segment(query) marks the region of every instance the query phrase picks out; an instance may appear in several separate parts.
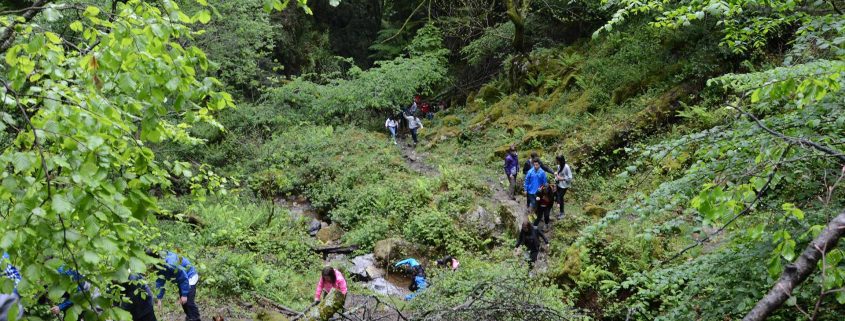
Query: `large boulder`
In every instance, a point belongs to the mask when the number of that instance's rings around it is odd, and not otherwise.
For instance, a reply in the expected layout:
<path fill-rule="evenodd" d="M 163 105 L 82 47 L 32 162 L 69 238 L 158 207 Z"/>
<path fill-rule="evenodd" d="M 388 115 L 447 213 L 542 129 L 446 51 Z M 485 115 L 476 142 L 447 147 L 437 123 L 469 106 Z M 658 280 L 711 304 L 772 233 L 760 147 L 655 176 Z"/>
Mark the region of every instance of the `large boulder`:
<path fill-rule="evenodd" d="M 500 222 L 505 229 L 512 232 L 517 233 L 521 224 L 523 219 L 522 217 L 523 215 L 509 206 L 503 204 L 499 207 L 498 216 Z"/>
<path fill-rule="evenodd" d="M 327 227 L 320 229 L 317 233 L 317 238 L 324 243 L 328 243 L 339 240 L 343 236 L 343 232 L 341 228 L 336 224 L 332 224 Z"/>
<path fill-rule="evenodd" d="M 477 230 L 480 235 L 490 235 L 495 231 L 496 227 L 501 225 L 501 219 L 488 211 L 483 207 L 479 205 L 476 209 L 470 211 L 461 217 L 461 220 L 468 226 Z"/>
<path fill-rule="evenodd" d="M 374 249 L 374 256 L 377 262 L 381 266 L 389 266 L 392 262 L 410 257 L 416 257 L 420 252 L 419 247 L 412 243 L 400 238 L 389 238 L 376 242 Z"/>

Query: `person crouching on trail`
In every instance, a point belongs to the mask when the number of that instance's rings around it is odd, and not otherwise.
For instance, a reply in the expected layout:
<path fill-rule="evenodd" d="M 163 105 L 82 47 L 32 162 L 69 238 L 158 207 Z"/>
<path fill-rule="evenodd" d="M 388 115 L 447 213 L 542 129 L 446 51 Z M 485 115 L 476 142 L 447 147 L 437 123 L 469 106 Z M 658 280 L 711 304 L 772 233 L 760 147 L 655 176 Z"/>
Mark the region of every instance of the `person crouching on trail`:
<path fill-rule="evenodd" d="M 547 183 L 540 188 L 537 193 L 538 205 L 537 216 L 533 224 L 535 227 L 539 227 L 539 224 L 542 220 L 545 223 L 543 231 L 547 231 L 550 223 L 550 213 L 554 204 L 555 198 L 557 191 L 557 185 Z"/>
<path fill-rule="evenodd" d="M 524 188 L 528 198 L 528 208 L 537 210 L 537 193 L 542 185 L 548 184 L 546 174 L 542 169 L 538 158 L 534 158 L 532 161 L 533 167 L 526 174 L 524 182 Z"/>
<path fill-rule="evenodd" d="M 194 267 L 188 259 L 180 256 L 172 252 L 165 252 L 164 259 L 164 264 L 158 268 L 158 278 L 156 281 L 156 289 L 158 290 L 157 301 L 157 305 L 160 311 L 162 308 L 162 302 L 165 292 L 165 285 L 168 280 L 177 284 L 179 288 L 180 296 L 178 302 L 181 305 L 186 316 L 186 321 L 200 321 L 200 315 L 199 309 L 196 303 L 196 286 L 199 279 L 199 275 Z"/>
<path fill-rule="evenodd" d="M 528 221 L 525 221 L 519 234 L 515 249 L 518 253 L 520 245 L 525 245 L 529 252 L 529 268 L 533 269 L 533 264 L 537 259 L 540 247 L 540 239 L 542 239 L 547 246 L 549 243 L 545 235 Z"/>
<path fill-rule="evenodd" d="M 443 258 L 436 261 L 436 265 L 439 266 L 445 266 L 449 268 L 453 271 L 456 271 L 460 265 L 460 264 L 457 259 L 456 259 L 450 255 L 448 255 Z"/>
<path fill-rule="evenodd" d="M 348 290 L 346 281 L 341 272 L 331 267 L 324 267 L 321 273 L 321 277 L 317 284 L 314 299 L 315 303 L 319 303 L 322 299 L 324 294 L 328 294 L 334 288 L 342 294 L 342 300 L 345 302 L 346 295 Z"/>
<path fill-rule="evenodd" d="M 409 301 L 413 299 L 427 287 L 427 283 L 424 269 L 420 263 L 413 258 L 409 258 L 398 262 L 393 265 L 396 267 L 406 267 L 411 270 L 414 274 L 414 282 L 410 285 L 409 289 L 413 292 L 405 297 L 405 301 Z"/>

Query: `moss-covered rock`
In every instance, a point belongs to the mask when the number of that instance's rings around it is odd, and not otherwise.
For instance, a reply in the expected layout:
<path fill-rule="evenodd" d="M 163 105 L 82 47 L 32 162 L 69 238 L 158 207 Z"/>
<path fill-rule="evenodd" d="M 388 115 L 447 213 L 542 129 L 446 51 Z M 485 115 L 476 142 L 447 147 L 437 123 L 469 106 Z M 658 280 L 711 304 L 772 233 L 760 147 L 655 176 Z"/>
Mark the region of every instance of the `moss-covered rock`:
<path fill-rule="evenodd" d="M 320 229 L 317 233 L 317 237 L 321 242 L 327 243 L 335 241 L 340 240 L 344 233 L 340 226 L 336 224 L 332 224 L 325 228 Z"/>
<path fill-rule="evenodd" d="M 261 321 L 289 321 L 288 317 L 277 312 L 264 309 L 260 309 L 256 314 L 255 319 Z"/>
<path fill-rule="evenodd" d="M 374 255 L 378 263 L 382 266 L 389 266 L 394 261 L 410 257 L 418 256 L 420 251 L 418 246 L 401 238 L 389 238 L 377 242 L 374 246 Z"/>
<path fill-rule="evenodd" d="M 307 312 L 302 320 L 309 321 L 326 321 L 330 319 L 344 307 L 346 296 L 335 289 L 332 289 L 329 293 L 325 295 L 319 305 L 313 307 Z"/>
<path fill-rule="evenodd" d="M 489 104 L 492 104 L 498 101 L 502 95 L 502 91 L 497 87 L 495 83 L 488 83 L 479 89 L 478 93 L 475 97 L 475 99 L 480 99 Z"/>
<path fill-rule="evenodd" d="M 559 143 L 561 139 L 564 135 L 560 130 L 554 129 L 547 129 L 543 130 L 538 130 L 529 132 L 524 136 L 522 140 L 522 144 L 529 145 L 533 140 L 539 142 L 545 145 L 549 145 Z"/>
<path fill-rule="evenodd" d="M 608 211 L 608 210 L 604 208 L 594 204 L 587 204 L 584 208 L 584 213 L 590 216 L 597 217 L 603 217 Z"/>

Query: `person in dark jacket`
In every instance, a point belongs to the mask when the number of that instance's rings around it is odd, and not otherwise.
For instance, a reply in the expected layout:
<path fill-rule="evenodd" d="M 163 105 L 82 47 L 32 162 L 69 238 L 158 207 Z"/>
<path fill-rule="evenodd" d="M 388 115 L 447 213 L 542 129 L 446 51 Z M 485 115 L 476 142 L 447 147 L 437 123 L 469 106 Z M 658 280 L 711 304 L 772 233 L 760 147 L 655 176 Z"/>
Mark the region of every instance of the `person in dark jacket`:
<path fill-rule="evenodd" d="M 542 221 L 545 223 L 544 230 L 548 230 L 550 222 L 550 213 L 554 204 L 557 188 L 557 184 L 547 184 L 543 185 L 537 193 L 537 202 L 538 206 L 537 211 L 537 216 L 533 224 L 535 227 L 539 227 L 539 223 Z"/>
<path fill-rule="evenodd" d="M 537 159 L 540 165 L 540 169 L 547 173 L 555 173 L 549 167 L 542 163 L 538 156 L 537 152 L 531 152 L 530 157 L 526 161 L 522 168 L 523 175 L 525 176 L 533 167 L 533 159 Z M 526 207 L 530 208 L 533 200 L 529 197 L 527 198 Z"/>
<path fill-rule="evenodd" d="M 505 157 L 504 162 L 504 171 L 509 182 L 509 194 L 512 200 L 516 200 L 515 199 L 516 177 L 519 170 L 519 164 L 518 155 L 516 151 L 515 145 L 512 144 L 509 149 Z"/>
<path fill-rule="evenodd" d="M 119 304 L 120 308 L 130 313 L 133 321 L 157 321 L 154 309 L 153 300 L 153 294 L 149 286 L 143 282 L 143 278 L 137 274 L 130 274 L 128 282 L 120 284 L 123 288 L 122 295 L 128 300 Z"/>
<path fill-rule="evenodd" d="M 528 221 L 525 221 L 519 234 L 515 248 L 519 249 L 520 245 L 525 245 L 529 252 L 529 265 L 532 269 L 534 263 L 537 259 L 540 247 L 540 239 L 542 239 L 547 246 L 549 243 L 545 235 Z"/>
<path fill-rule="evenodd" d="M 199 279 L 199 275 L 194 267 L 188 259 L 171 252 L 165 252 L 164 259 L 164 264 L 158 268 L 158 278 L 156 282 L 156 288 L 159 292 L 157 296 L 157 304 L 161 310 L 161 302 L 165 293 L 165 284 L 168 280 L 174 282 L 178 285 L 180 294 L 178 302 L 182 307 L 186 315 L 186 321 L 200 321 L 200 313 L 195 301 L 196 297 L 196 286 Z"/>

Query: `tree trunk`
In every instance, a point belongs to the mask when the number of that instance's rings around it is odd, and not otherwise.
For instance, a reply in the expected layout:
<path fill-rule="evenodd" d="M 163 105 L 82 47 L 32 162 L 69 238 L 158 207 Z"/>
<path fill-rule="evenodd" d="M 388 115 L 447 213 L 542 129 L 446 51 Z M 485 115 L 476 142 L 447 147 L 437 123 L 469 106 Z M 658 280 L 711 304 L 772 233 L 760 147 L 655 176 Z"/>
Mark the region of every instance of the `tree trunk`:
<path fill-rule="evenodd" d="M 524 34 L 525 30 L 525 25 L 523 13 L 520 9 L 520 6 L 517 2 L 517 0 L 507 0 L 507 14 L 510 20 L 514 25 L 514 36 L 512 40 L 512 45 L 517 53 L 521 54 L 525 52 Z"/>
<path fill-rule="evenodd" d="M 821 234 L 808 245 L 797 260 L 793 263 L 786 266 L 781 276 L 775 285 L 770 290 L 743 319 L 743 321 L 759 321 L 764 320 L 780 307 L 791 295 L 793 289 L 802 283 L 814 272 L 820 259 L 829 251 L 836 248 L 839 240 L 845 233 L 845 211 L 844 211 L 830 221 Z"/>

